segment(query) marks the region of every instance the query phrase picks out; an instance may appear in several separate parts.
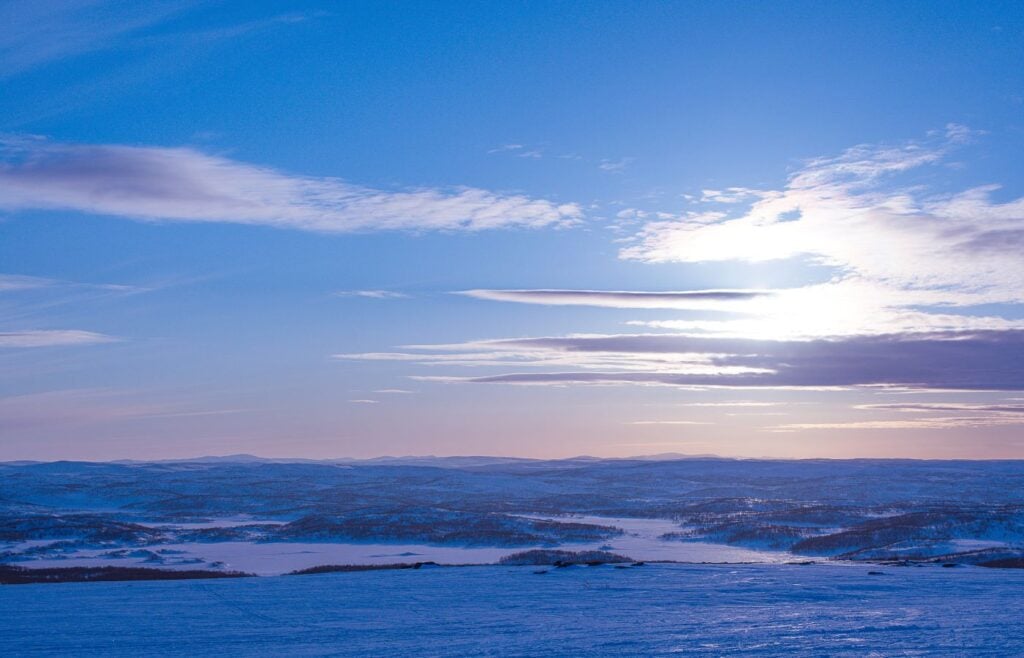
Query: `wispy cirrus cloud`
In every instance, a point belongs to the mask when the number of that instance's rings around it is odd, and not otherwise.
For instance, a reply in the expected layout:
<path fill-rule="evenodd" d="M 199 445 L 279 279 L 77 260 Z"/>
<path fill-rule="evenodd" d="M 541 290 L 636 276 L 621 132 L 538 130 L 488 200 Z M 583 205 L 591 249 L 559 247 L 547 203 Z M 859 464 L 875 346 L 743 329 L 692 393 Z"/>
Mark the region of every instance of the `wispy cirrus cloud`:
<path fill-rule="evenodd" d="M 874 404 L 859 405 L 854 408 L 868 410 L 885 410 L 907 412 L 947 412 L 962 413 L 966 412 L 979 413 L 1010 414 L 1024 414 L 1024 404 L 1015 404 L 1011 403 L 1001 404 L 948 403 L 882 403 Z"/>
<path fill-rule="evenodd" d="M 353 297 L 373 299 L 403 299 L 410 296 L 400 292 L 385 290 L 372 290 L 347 290 L 334 292 L 334 296 L 341 297 Z"/>
<path fill-rule="evenodd" d="M 13 2 L 0 5 L 0 23 L 6 27 L 0 33 L 0 77 L 8 77 L 48 63 L 84 53 L 106 49 L 122 41 L 133 34 L 157 24 L 195 4 L 191 2 L 157 0 L 152 2 L 136 3 L 97 2 L 93 0 L 64 0 L 57 2 L 39 0 L 32 2 Z"/>
<path fill-rule="evenodd" d="M 487 150 L 488 155 L 502 155 L 533 160 L 550 159 L 594 164 L 599 170 L 612 173 L 620 173 L 636 159 L 631 157 L 615 158 L 601 158 L 596 160 L 571 152 L 553 152 L 546 146 L 529 146 L 519 143 L 508 143 Z"/>
<path fill-rule="evenodd" d="M 602 159 L 598 165 L 598 168 L 603 171 L 613 173 L 620 173 L 623 171 L 633 162 L 634 158 L 628 157 L 615 160 L 611 159 Z"/>
<path fill-rule="evenodd" d="M 755 199 L 773 198 L 777 193 L 742 187 L 730 187 L 725 189 L 703 189 L 701 192 L 700 201 L 707 203 L 724 203 L 728 204 L 737 203 L 741 203 Z"/>
<path fill-rule="evenodd" d="M 965 417 L 923 418 L 904 420 L 884 420 L 808 423 L 795 423 L 778 425 L 767 429 L 773 432 L 813 431 L 828 430 L 894 430 L 925 429 L 936 430 L 966 428 L 979 428 L 1024 425 L 1024 418 L 983 416 Z"/>
<path fill-rule="evenodd" d="M 0 4 L 0 23 L 7 28 L 0 33 L 0 78 L 10 77 L 29 72 L 57 62 L 109 50 L 151 48 L 180 55 L 195 47 L 237 37 L 279 24 L 303 22 L 308 16 L 298 13 L 273 14 L 265 17 L 228 23 L 216 23 L 183 30 L 174 26 L 173 22 L 191 10 L 204 6 L 195 0 L 152 0 L 142 3 L 127 3 L 114 0 L 35 0 L 31 2 L 13 2 Z"/>
<path fill-rule="evenodd" d="M 778 406 L 782 403 L 776 402 L 754 401 L 737 400 L 739 401 L 707 402 L 682 403 L 675 406 L 690 407 L 726 408 L 741 407 L 739 408 L 755 407 L 759 408 L 764 407 L 773 407 Z"/>
<path fill-rule="evenodd" d="M 504 153 L 520 151 L 524 150 L 524 145 L 515 143 L 509 143 L 488 150 L 487 153 L 489 154 Z"/>
<path fill-rule="evenodd" d="M 854 410 L 874 412 L 897 412 L 901 414 L 915 414 L 915 418 L 892 418 L 805 423 L 792 423 L 779 425 L 769 428 L 770 431 L 783 432 L 817 430 L 866 430 L 936 429 L 977 428 L 1024 425 L 1024 405 L 1011 403 L 982 404 L 974 403 L 888 403 L 855 405 Z"/>
<path fill-rule="evenodd" d="M 0 348 L 26 348 L 88 345 L 117 342 L 118 338 L 100 333 L 78 330 L 25 330 L 0 332 Z"/>
<path fill-rule="evenodd" d="M 60 305 L 106 298 L 128 296 L 152 290 L 141 286 L 101 283 L 86 283 L 53 278 L 23 275 L 0 274 L 0 315 L 6 330 L 0 330 L 0 348 L 25 348 L 92 345 L 121 341 L 119 338 L 96 332 L 74 329 L 20 329 L 25 325 L 52 324 L 47 318 L 49 310 Z"/>
<path fill-rule="evenodd" d="M 122 293 L 129 293 L 144 292 L 150 289 L 146 287 L 122 284 L 88 283 L 42 277 L 22 275 L 0 274 L 0 293 L 7 292 L 50 289 L 86 289 Z"/>
<path fill-rule="evenodd" d="M 637 421 L 632 421 L 627 424 L 641 426 L 653 425 L 660 426 L 686 426 L 709 425 L 713 423 L 705 421 L 677 420 L 641 420 Z"/>
<path fill-rule="evenodd" d="M 514 227 L 566 226 L 582 218 L 581 207 L 571 203 L 562 204 L 517 194 L 505 194 L 474 188 L 383 190 L 350 183 L 334 178 L 296 176 L 192 149 L 109 145 L 62 144 L 31 136 L 0 140 L 0 208 L 11 210 L 66 210 L 152 221 L 224 222 L 330 233 L 389 230 L 479 230 Z"/>
<path fill-rule="evenodd" d="M 51 279 L 31 276 L 0 274 L 0 292 L 5 292 L 29 290 L 34 290 L 51 287 L 55 282 Z"/>
<path fill-rule="evenodd" d="M 715 364 L 711 355 L 695 350 L 675 352 L 670 350 L 652 351 L 609 346 L 578 350 L 550 343 L 557 340 L 578 341 L 585 346 L 588 341 L 614 337 L 608 336 L 579 336 L 562 339 L 548 338 L 491 340 L 442 345 L 409 345 L 403 347 L 408 351 L 334 354 L 335 359 L 358 361 L 405 361 L 420 365 L 474 368 L 536 368 L 541 369 L 576 368 L 592 371 L 609 371 L 626 375 L 643 377 L 650 373 L 702 375 L 766 372 L 761 369 Z M 534 373 L 540 378 L 544 373 Z"/>
<path fill-rule="evenodd" d="M 23 430 L 40 427 L 64 428 L 69 426 L 113 423 L 151 419 L 166 419 L 235 414 L 242 413 L 246 409 L 201 409 L 181 400 L 154 398 L 136 391 L 99 388 L 81 388 L 56 390 L 0 397 L 0 427 L 9 430 Z"/>
<path fill-rule="evenodd" d="M 678 309 L 715 309 L 765 296 L 773 295 L 771 291 L 753 290 L 705 290 L 656 292 L 646 291 L 616 291 L 549 289 L 475 289 L 457 292 L 462 295 L 485 300 L 522 303 L 526 304 L 592 306 L 614 308 Z"/>

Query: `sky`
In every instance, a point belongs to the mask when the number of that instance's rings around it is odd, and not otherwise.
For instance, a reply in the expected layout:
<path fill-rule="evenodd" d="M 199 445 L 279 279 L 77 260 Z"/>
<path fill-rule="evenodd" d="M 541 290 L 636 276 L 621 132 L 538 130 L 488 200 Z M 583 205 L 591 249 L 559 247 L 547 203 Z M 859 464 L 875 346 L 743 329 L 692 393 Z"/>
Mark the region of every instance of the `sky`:
<path fill-rule="evenodd" d="M 506 3 L 102 1 L 0 1 L 0 456 L 0 460 L 156 459 L 236 453 L 311 458 L 478 454 L 552 458 L 673 453 L 746 457 L 1024 458 L 1024 5 L 1018 2 L 510 2 Z"/>

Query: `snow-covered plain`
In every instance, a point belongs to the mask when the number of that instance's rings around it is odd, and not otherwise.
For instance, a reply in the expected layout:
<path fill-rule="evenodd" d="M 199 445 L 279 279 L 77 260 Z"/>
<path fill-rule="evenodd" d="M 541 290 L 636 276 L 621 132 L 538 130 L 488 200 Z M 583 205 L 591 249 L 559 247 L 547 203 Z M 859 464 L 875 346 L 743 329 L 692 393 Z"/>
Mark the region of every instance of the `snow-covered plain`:
<path fill-rule="evenodd" d="M 1019 615 L 1024 601 L 1024 572 L 978 568 L 884 567 L 869 565 L 661 565 L 634 568 L 574 567 L 535 575 L 533 567 L 467 567 L 208 581 L 76 583 L 0 587 L 0 655 L 89 656 L 213 655 L 472 656 L 728 655 L 861 656 L 1024 656 L 1024 626 Z"/>
<path fill-rule="evenodd" d="M 327 564 L 370 564 L 431 561 L 450 564 L 490 563 L 510 553 L 536 548 L 615 551 L 643 561 L 718 562 L 771 562 L 816 559 L 1006 565 L 1024 559 L 1024 461 L 807 460 L 785 461 L 709 459 L 617 460 L 578 459 L 545 461 L 444 458 L 337 463 L 226 459 L 122 464 L 73 462 L 0 464 L 0 563 L 31 567 L 142 566 L 172 569 L 235 569 L 267 576 Z"/>

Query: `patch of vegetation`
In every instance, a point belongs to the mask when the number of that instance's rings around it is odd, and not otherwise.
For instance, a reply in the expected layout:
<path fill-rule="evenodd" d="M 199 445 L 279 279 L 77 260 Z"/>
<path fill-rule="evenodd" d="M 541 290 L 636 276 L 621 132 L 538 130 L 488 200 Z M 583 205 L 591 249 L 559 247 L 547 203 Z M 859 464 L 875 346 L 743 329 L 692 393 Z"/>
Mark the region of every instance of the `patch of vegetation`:
<path fill-rule="evenodd" d="M 169 580 L 252 577 L 252 575 L 244 572 L 200 570 L 172 570 L 136 567 L 95 567 L 27 568 L 15 566 L 0 566 L 0 584 L 21 584 L 75 582 Z"/>
<path fill-rule="evenodd" d="M 979 563 L 978 566 L 993 568 L 1007 568 L 1024 569 L 1024 558 L 1020 557 L 1016 557 L 1012 558 L 1006 558 L 993 560 Z"/>
<path fill-rule="evenodd" d="M 426 562 L 404 563 L 398 563 L 371 565 L 322 565 L 290 572 L 284 575 L 292 576 L 297 575 L 308 575 L 328 573 L 372 571 L 381 570 L 418 569 L 425 567 L 436 566 L 441 566 L 436 563 L 431 561 Z"/>
<path fill-rule="evenodd" d="M 566 566 L 581 564 L 594 566 L 602 564 L 616 564 L 634 562 L 631 558 L 621 555 L 604 551 L 581 551 L 577 552 L 561 550 L 536 549 L 514 553 L 503 557 L 499 560 L 499 564 L 510 566 L 537 566 L 541 565 Z"/>
<path fill-rule="evenodd" d="M 344 541 L 417 542 L 447 545 L 482 546 L 517 546 L 606 540 L 621 533 L 617 528 L 590 524 L 554 521 L 503 514 L 429 507 L 409 507 L 399 508 L 383 507 L 351 511 L 339 515 L 327 514 L 310 514 L 273 529 L 271 536 L 276 541 Z"/>

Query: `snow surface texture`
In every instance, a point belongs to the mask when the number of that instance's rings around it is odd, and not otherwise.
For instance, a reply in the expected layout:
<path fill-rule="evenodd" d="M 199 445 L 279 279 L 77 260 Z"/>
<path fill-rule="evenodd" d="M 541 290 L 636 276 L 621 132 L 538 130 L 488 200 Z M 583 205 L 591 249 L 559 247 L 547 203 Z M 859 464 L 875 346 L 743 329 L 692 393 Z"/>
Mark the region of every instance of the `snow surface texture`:
<path fill-rule="evenodd" d="M 0 588 L 0 655 L 89 656 L 211 655 L 474 656 L 729 655 L 858 656 L 1024 656 L 1024 626 L 1019 619 L 1024 597 L 1024 572 L 965 567 L 957 569 L 834 565 L 652 565 L 623 569 L 608 566 L 553 569 L 538 575 L 532 567 L 477 567 L 368 572 L 234 580 L 23 585 Z"/>

